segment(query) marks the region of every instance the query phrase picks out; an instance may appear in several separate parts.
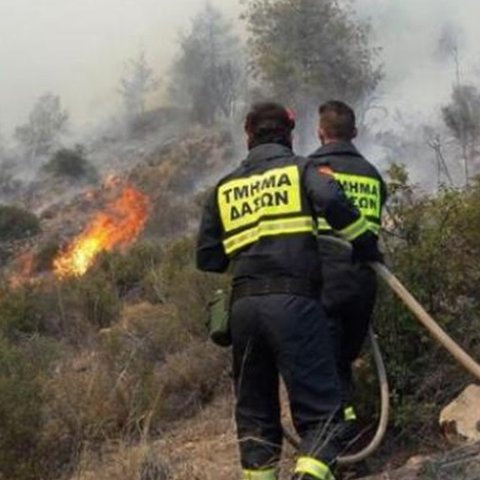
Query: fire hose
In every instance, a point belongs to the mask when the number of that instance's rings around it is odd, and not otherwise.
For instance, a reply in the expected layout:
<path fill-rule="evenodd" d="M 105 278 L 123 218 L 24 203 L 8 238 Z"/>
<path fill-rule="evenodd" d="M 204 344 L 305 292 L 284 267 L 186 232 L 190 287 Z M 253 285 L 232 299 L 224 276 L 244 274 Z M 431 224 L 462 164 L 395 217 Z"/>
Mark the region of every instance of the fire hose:
<path fill-rule="evenodd" d="M 386 266 L 378 262 L 369 264 L 376 273 L 410 310 L 418 321 L 427 329 L 431 336 L 453 356 L 455 360 L 478 380 L 480 380 L 480 365 L 453 340 L 438 324 L 415 298 Z M 380 446 L 386 433 L 390 408 L 388 380 L 384 363 L 378 342 L 371 327 L 369 333 L 369 338 L 380 384 L 381 404 L 380 417 L 375 435 L 367 447 L 354 454 L 337 458 L 339 465 L 347 465 L 363 461 L 368 457 Z M 324 240 L 337 244 L 346 248 L 351 248 L 350 244 L 334 237 L 325 237 Z M 288 431 L 284 429 L 285 437 L 296 449 L 299 445 L 298 440 Z"/>

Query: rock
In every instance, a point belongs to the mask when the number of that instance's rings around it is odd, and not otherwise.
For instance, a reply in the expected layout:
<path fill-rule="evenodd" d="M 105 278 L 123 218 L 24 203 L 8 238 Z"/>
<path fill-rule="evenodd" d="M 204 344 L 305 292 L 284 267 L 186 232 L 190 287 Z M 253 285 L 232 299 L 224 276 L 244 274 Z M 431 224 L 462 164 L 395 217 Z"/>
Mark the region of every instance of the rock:
<path fill-rule="evenodd" d="M 480 479 L 480 444 L 476 444 L 437 454 L 429 457 L 423 456 L 417 456 L 410 459 L 405 466 L 396 470 L 391 470 L 359 479 L 357 480 L 463 480 L 476 480 Z"/>
<path fill-rule="evenodd" d="M 439 423 L 447 440 L 454 444 L 480 442 L 480 386 L 476 385 L 470 385 L 451 403 L 441 411 Z"/>
<path fill-rule="evenodd" d="M 417 480 L 422 478 L 421 474 L 422 474 L 426 460 L 422 457 L 414 457 L 408 461 L 406 465 L 400 469 L 383 472 L 382 473 L 364 477 L 357 480 Z"/>

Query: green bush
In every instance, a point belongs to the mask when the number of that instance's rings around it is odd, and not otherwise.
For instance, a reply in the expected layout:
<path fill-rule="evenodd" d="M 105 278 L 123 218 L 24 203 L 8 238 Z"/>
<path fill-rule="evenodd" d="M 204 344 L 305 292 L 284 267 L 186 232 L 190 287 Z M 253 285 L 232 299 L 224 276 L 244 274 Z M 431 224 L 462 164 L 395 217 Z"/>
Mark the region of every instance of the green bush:
<path fill-rule="evenodd" d="M 14 288 L 4 285 L 0 291 L 0 468 L 5 477 L 25 480 L 58 478 L 76 466 L 79 452 L 100 447 L 107 441 L 133 441 L 149 435 L 157 435 L 180 418 L 195 414 L 211 399 L 218 385 L 226 381 L 226 353 L 195 337 L 204 333 L 205 306 L 210 294 L 218 285 L 220 277 L 205 276 L 195 270 L 192 239 L 184 239 L 161 248 L 158 244 L 139 243 L 124 254 L 114 253 L 105 254 L 85 276 L 61 281 L 46 277 L 41 283 Z M 36 262 L 47 267 L 57 247 L 49 242 L 37 250 Z"/>
<path fill-rule="evenodd" d="M 149 280 L 151 284 L 151 288 L 157 296 L 158 301 L 175 305 L 178 310 L 180 318 L 185 327 L 191 334 L 203 336 L 205 332 L 205 323 L 207 312 L 207 305 L 216 289 L 228 287 L 229 281 L 227 275 L 206 274 L 197 270 L 195 264 L 195 250 L 193 238 L 184 238 L 172 242 L 166 247 L 164 259 L 157 269 L 151 272 Z"/>
<path fill-rule="evenodd" d="M 76 465 L 79 452 L 98 448 L 107 442 L 133 441 L 145 436 L 159 434 L 179 419 L 197 413 L 213 396 L 218 386 L 226 383 L 227 354 L 204 340 L 205 307 L 213 290 L 229 280 L 219 276 L 204 275 L 195 269 L 192 238 L 186 238 L 161 247 L 158 243 L 140 243 L 125 253 L 105 254 L 85 276 L 61 281 L 46 276 L 42 282 L 17 288 L 3 286 L 0 292 L 0 451 L 0 477 L 24 480 L 59 478 Z M 35 259 L 38 270 L 48 269 L 57 248 L 54 241 L 38 247 Z M 3 431 L 8 432 L 8 437 L 3 438 Z"/>
<path fill-rule="evenodd" d="M 19 197 L 22 192 L 25 191 L 25 186 L 20 180 L 15 177 L 15 162 L 11 160 L 4 160 L 0 162 L 0 194 L 3 199 L 9 198 L 13 200 Z"/>
<path fill-rule="evenodd" d="M 33 340 L 22 345 L 14 345 L 0 335 L 0 473 L 1 478 L 20 480 L 34 480 L 40 478 L 52 478 L 51 473 L 42 469 L 47 462 L 41 454 L 43 420 L 42 373 L 42 369 L 47 369 L 50 362 L 54 357 L 49 345 Z"/>
<path fill-rule="evenodd" d="M 226 381 L 227 353 L 205 342 L 196 340 L 185 342 L 185 332 L 174 332 L 174 342 L 168 346 L 167 340 L 171 339 L 172 331 L 163 334 L 157 329 L 156 345 L 160 348 L 153 356 L 147 357 L 143 348 L 150 349 L 150 356 L 154 351 L 146 336 L 133 338 L 135 334 L 132 330 L 105 332 L 102 359 L 108 372 L 107 378 L 122 378 L 122 384 L 117 383 L 118 387 L 115 397 L 117 413 L 126 417 L 118 421 L 117 425 L 121 425 L 123 430 L 119 430 L 116 434 L 128 437 L 137 436 L 140 432 L 147 433 L 154 431 L 161 431 L 168 423 L 198 412 L 201 407 L 211 399 L 217 387 Z M 172 320 L 167 318 L 158 318 L 161 326 Z M 174 324 L 169 328 L 177 329 Z M 127 335 L 131 336 L 129 343 Z"/>
<path fill-rule="evenodd" d="M 61 149 L 57 151 L 49 161 L 42 167 L 45 172 L 57 177 L 68 177 L 76 180 L 83 179 L 92 182 L 97 182 L 99 177 L 96 169 L 84 156 L 83 150 L 80 146 L 75 149 Z"/>
<path fill-rule="evenodd" d="M 41 291 L 33 286 L 27 285 L 16 289 L 7 287 L 0 291 L 0 335 L 4 335 L 10 339 L 16 339 L 25 335 L 32 335 L 44 331 L 48 308 L 46 299 Z"/>
<path fill-rule="evenodd" d="M 392 270 L 448 333 L 455 339 L 475 358 L 480 358 L 480 296 L 478 292 L 478 283 L 480 279 L 480 265 L 476 260 L 480 255 L 480 217 L 478 210 L 480 199 L 480 181 L 465 190 L 445 189 L 434 195 L 422 194 L 410 186 L 404 171 L 397 166 L 393 173 L 392 197 L 389 221 L 390 234 L 384 238 L 387 262 Z M 394 404 L 392 422 L 397 433 L 396 439 L 411 445 L 437 438 L 437 417 L 441 409 L 469 383 L 469 377 L 445 351 L 434 340 L 390 290 L 382 286 L 376 308 L 376 329 L 380 336 L 392 387 Z"/>
<path fill-rule="evenodd" d="M 32 213 L 19 207 L 7 205 L 2 205 L 0 208 L 0 241 L 5 241 L 25 238 L 33 236 L 41 232 L 40 223 L 37 217 Z"/>
<path fill-rule="evenodd" d="M 141 365 L 150 364 L 163 361 L 167 355 L 181 350 L 188 342 L 189 336 L 178 316 L 177 308 L 170 305 L 166 306 L 159 304 L 154 305 L 145 302 L 124 306 L 120 323 L 110 330 L 107 334 L 109 350 L 116 363 L 123 365 L 129 362 L 135 364 L 141 369 Z"/>
<path fill-rule="evenodd" d="M 145 289 L 144 280 L 149 274 L 153 270 L 157 267 L 163 258 L 164 253 L 162 247 L 157 243 L 150 243 L 142 242 L 135 245 L 125 253 L 117 252 L 104 253 L 94 269 L 103 271 L 111 282 L 116 286 L 119 296 L 122 298 L 131 292 L 137 290 L 139 294 L 143 294 Z"/>
<path fill-rule="evenodd" d="M 102 271 L 92 270 L 82 277 L 69 279 L 59 284 L 62 301 L 62 307 L 66 316 L 80 314 L 80 321 L 90 325 L 96 329 L 107 328 L 117 321 L 120 315 L 121 305 L 117 291 L 112 283 Z"/>

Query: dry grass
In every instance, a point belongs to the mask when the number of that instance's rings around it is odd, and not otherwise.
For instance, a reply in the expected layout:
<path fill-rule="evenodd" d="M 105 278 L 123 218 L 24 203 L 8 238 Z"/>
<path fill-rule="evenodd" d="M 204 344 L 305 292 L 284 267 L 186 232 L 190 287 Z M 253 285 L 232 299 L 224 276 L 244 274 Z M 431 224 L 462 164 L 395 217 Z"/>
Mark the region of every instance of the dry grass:
<path fill-rule="evenodd" d="M 122 351 L 85 354 L 67 361 L 57 369 L 57 374 L 45 386 L 45 393 L 48 398 L 46 415 L 49 419 L 49 430 L 77 439 L 79 443 L 100 441 L 107 439 L 146 435 L 152 430 L 159 433 L 167 423 L 193 415 L 207 402 L 211 399 L 217 387 L 225 378 L 225 359 L 221 352 L 202 342 L 192 342 L 187 348 L 178 353 L 166 354 L 161 362 L 153 363 L 149 355 L 136 358 L 135 351 L 128 356 Z"/>
<path fill-rule="evenodd" d="M 160 462 L 157 458 L 152 456 L 152 447 L 144 443 L 138 446 L 132 447 L 122 443 L 115 445 L 110 445 L 111 451 L 106 450 L 102 454 L 84 453 L 75 473 L 70 480 L 115 480 L 119 479 L 126 480 L 162 480 L 168 478 L 168 465 Z M 152 476 L 149 472 L 156 472 L 157 476 Z"/>
<path fill-rule="evenodd" d="M 180 420 L 173 430 L 166 432 L 161 440 L 142 443 L 136 446 L 112 445 L 112 451 L 97 455 L 85 452 L 77 472 L 69 480 L 111 480 L 115 479 L 130 480 L 234 480 L 240 478 L 240 465 L 233 413 L 233 400 L 230 392 L 217 397 L 211 404 L 201 409 L 197 415 L 187 420 Z M 286 445 L 281 466 L 281 480 L 290 479 L 294 453 L 290 447 Z M 148 476 L 153 471 L 157 476 Z"/>
<path fill-rule="evenodd" d="M 238 470 L 238 458 L 234 433 L 230 398 L 224 397 L 207 408 L 202 410 L 198 416 L 182 423 L 177 429 L 165 434 L 164 439 L 154 442 L 142 442 L 134 447 L 124 444 L 110 445 L 110 449 L 97 454 L 85 450 L 77 470 L 70 480 L 111 480 L 120 478 L 124 480 L 160 480 L 164 479 L 175 480 L 207 480 L 221 478 L 235 478 L 235 474 Z"/>

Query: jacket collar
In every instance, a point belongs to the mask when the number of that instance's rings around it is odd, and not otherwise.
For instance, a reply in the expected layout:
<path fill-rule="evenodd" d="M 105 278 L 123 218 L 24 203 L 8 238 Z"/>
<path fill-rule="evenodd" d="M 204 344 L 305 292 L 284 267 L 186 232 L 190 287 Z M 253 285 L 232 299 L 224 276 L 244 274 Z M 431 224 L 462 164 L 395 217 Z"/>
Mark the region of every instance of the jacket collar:
<path fill-rule="evenodd" d="M 250 150 L 247 157 L 244 161 L 244 163 L 249 163 L 261 161 L 265 161 L 281 157 L 289 157 L 294 156 L 293 150 L 283 145 L 272 143 L 262 144 L 255 147 Z"/>
<path fill-rule="evenodd" d="M 312 157 L 321 157 L 333 155 L 349 155 L 361 157 L 362 156 L 352 142 L 342 141 L 328 144 L 319 148 L 309 156 Z"/>

